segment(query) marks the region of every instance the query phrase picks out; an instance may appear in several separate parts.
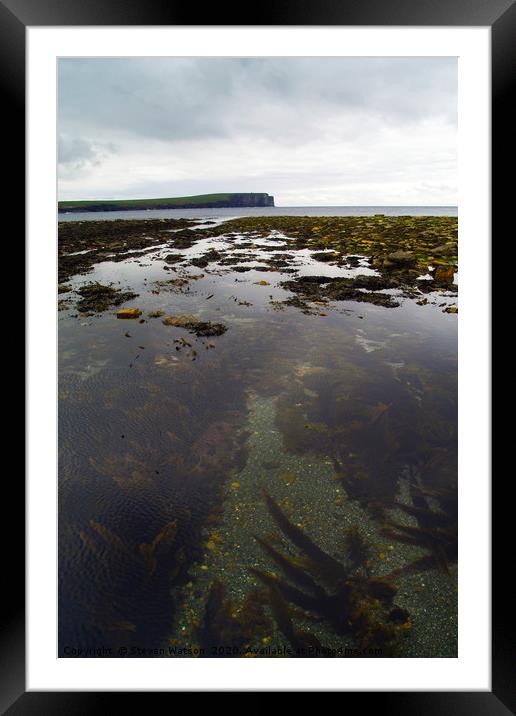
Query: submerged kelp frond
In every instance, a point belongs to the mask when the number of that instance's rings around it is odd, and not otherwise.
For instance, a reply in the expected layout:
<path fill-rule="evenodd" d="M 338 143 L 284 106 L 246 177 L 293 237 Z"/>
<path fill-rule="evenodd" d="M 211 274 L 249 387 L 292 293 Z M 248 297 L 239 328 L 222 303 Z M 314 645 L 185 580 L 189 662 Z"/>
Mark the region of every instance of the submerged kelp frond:
<path fill-rule="evenodd" d="M 284 597 L 290 602 L 303 609 L 310 611 L 317 611 L 319 602 L 317 598 L 307 594 L 286 582 L 271 574 L 255 568 L 251 567 L 250 572 L 260 580 L 265 586 L 278 588 Z M 324 593 L 324 597 L 329 596 Z"/>
<path fill-rule="evenodd" d="M 388 618 L 397 589 L 390 580 L 356 573 L 352 575 L 345 566 L 322 550 L 297 526 L 292 524 L 270 495 L 264 492 L 267 507 L 285 537 L 303 553 L 295 563 L 262 539 L 256 538 L 264 550 L 296 586 L 270 573 L 254 568 L 250 570 L 268 589 L 270 608 L 282 633 L 288 638 L 292 645 L 299 644 L 299 632 L 293 623 L 288 607 L 289 603 L 294 605 L 326 622 L 337 635 L 352 637 L 361 648 L 373 646 L 380 647 L 386 654 L 394 651 L 399 628 Z M 362 565 L 368 552 L 364 538 L 351 531 L 347 537 L 355 552 L 349 559 Z M 299 564 L 306 565 L 303 569 Z"/>
<path fill-rule="evenodd" d="M 255 539 L 262 548 L 273 560 L 291 580 L 311 591 L 315 596 L 320 596 L 324 593 L 321 588 L 310 575 L 286 556 L 277 551 L 269 542 L 255 535 Z"/>
<path fill-rule="evenodd" d="M 281 632 L 290 643 L 295 651 L 295 656 L 305 655 L 313 652 L 316 657 L 322 649 L 321 645 L 315 635 L 309 633 L 295 628 L 291 616 L 289 607 L 281 592 L 277 586 L 271 584 L 268 591 L 270 607 L 275 620 Z"/>
<path fill-rule="evenodd" d="M 423 527 L 430 528 L 448 527 L 450 522 L 449 515 L 436 512 L 429 509 L 428 507 L 425 509 L 406 504 L 397 500 L 392 503 L 392 506 L 397 508 L 409 515 L 417 519 L 418 523 Z"/>
<path fill-rule="evenodd" d="M 270 623 L 263 611 L 263 595 L 256 590 L 249 592 L 244 600 L 241 609 L 236 610 L 231 599 L 227 598 L 224 584 L 216 578 L 211 584 L 205 604 L 205 608 L 202 623 L 197 631 L 198 642 L 204 656 L 223 657 L 236 657 L 244 655 L 249 648 L 259 632 L 267 633 L 270 629 Z"/>
<path fill-rule="evenodd" d="M 450 577 L 450 564 L 457 561 L 458 547 L 458 495 L 456 490 L 425 490 L 413 482 L 410 486 L 410 494 L 413 504 L 409 506 L 396 500 L 393 506 L 405 512 L 415 519 L 417 526 L 400 524 L 392 518 L 388 519 L 383 528 L 383 532 L 393 540 L 419 547 L 428 552 L 428 554 L 393 572 L 391 576 L 437 568 L 446 575 Z M 438 507 L 433 507 L 428 500 L 429 496 Z"/>
<path fill-rule="evenodd" d="M 225 588 L 222 582 L 218 580 L 214 580 L 211 584 L 206 601 L 204 615 L 202 624 L 198 631 L 198 637 L 199 643 L 202 647 L 206 646 L 210 649 L 213 645 L 238 643 L 243 639 L 240 630 L 240 626 L 232 616 L 233 606 L 231 601 L 225 598 Z"/>
<path fill-rule="evenodd" d="M 349 558 L 357 568 L 365 568 L 370 558 L 370 549 L 367 541 L 355 525 L 344 530 L 346 550 Z"/>
<path fill-rule="evenodd" d="M 314 568 L 331 580 L 339 580 L 345 578 L 346 572 L 342 564 L 319 548 L 303 531 L 289 520 L 269 494 L 265 489 L 263 493 L 269 512 L 284 534 L 289 539 L 314 563 Z"/>

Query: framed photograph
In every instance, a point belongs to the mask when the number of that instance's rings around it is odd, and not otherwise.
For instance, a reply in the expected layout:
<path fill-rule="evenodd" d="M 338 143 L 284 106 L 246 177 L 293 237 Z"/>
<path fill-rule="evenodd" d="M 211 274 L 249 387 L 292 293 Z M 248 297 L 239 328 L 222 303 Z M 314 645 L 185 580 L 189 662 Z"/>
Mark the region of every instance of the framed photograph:
<path fill-rule="evenodd" d="M 8 500 L 26 516 L 26 551 L 17 537 L 7 552 L 18 569 L 2 634 L 2 708 L 9 713 L 80 713 L 109 708 L 114 696 L 173 692 L 338 691 L 364 704 L 400 714 L 508 714 L 514 709 L 512 612 L 498 556 L 510 540 L 504 484 L 491 484 L 491 240 L 509 187 L 498 179 L 510 161 L 510 117 L 516 13 L 512 2 L 364 6 L 349 8 L 322 4 L 267 6 L 231 17 L 208 10 L 201 25 L 191 10 L 140 2 L 88 4 L 1 0 L 2 71 L 16 213 L 26 215 L 28 440 L 25 502 L 19 485 Z M 25 192 L 19 152 L 26 146 Z"/>

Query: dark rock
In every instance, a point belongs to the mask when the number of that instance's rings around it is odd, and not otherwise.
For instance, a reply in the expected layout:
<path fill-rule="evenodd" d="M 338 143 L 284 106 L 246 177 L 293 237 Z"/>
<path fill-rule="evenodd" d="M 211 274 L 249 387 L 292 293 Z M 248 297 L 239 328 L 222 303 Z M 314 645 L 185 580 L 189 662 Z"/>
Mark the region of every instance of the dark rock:
<path fill-rule="evenodd" d="M 209 261 L 201 257 L 197 258 L 195 258 L 190 261 L 190 265 L 195 266 L 199 268 L 204 268 L 208 266 L 209 262 Z"/>
<path fill-rule="evenodd" d="M 327 262 L 334 261 L 339 257 L 332 251 L 328 252 L 311 253 L 311 258 L 316 260 L 320 262 Z"/>
<path fill-rule="evenodd" d="M 183 261 L 185 257 L 181 254 L 169 254 L 163 259 L 166 263 L 170 264 L 174 264 Z"/>
<path fill-rule="evenodd" d="M 400 250 L 389 254 L 385 257 L 383 264 L 384 269 L 392 269 L 409 268 L 414 267 L 417 262 L 416 258 L 412 253 Z"/>
<path fill-rule="evenodd" d="M 336 278 L 316 276 L 303 276 L 296 279 L 280 282 L 282 287 L 297 294 L 296 300 L 288 299 L 287 305 L 295 305 L 306 308 L 306 301 L 335 300 L 339 301 L 344 300 L 370 303 L 387 307 L 398 307 L 400 303 L 388 294 L 360 289 L 379 289 L 396 287 L 398 282 L 378 276 L 359 276 L 352 278 Z"/>
<path fill-rule="evenodd" d="M 194 316 L 186 315 L 182 315 L 178 316 L 169 316 L 163 319 L 163 324 L 167 326 L 173 326 L 183 328 L 199 337 L 204 337 L 219 336 L 226 332 L 228 327 L 223 324 L 200 321 Z"/>

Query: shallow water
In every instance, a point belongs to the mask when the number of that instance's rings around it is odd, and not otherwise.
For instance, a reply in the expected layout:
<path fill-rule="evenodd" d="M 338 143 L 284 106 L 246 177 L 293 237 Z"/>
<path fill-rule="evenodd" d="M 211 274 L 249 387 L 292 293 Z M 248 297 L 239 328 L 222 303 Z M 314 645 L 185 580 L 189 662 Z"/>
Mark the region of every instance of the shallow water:
<path fill-rule="evenodd" d="M 277 284 L 289 276 L 256 270 L 239 273 L 226 266 L 164 268 L 168 247 L 144 255 L 95 265 L 93 272 L 71 279 L 72 288 L 95 281 L 133 290 L 140 295 L 123 306 L 142 309 L 145 322 L 117 320 L 113 309 L 90 317 L 70 309 L 59 312 L 59 655 L 109 656 L 125 647 L 134 656 L 189 656 L 188 649 L 209 649 L 201 656 L 244 656 L 257 647 L 277 648 L 289 642 L 273 609 L 255 610 L 256 602 L 264 603 L 263 585 L 249 567 L 280 575 L 280 571 L 254 537 L 264 538 L 296 559 L 296 549 L 278 527 L 264 501 L 263 488 L 312 541 L 354 573 L 345 542 L 346 529 L 357 528 L 368 545 L 367 575 L 384 576 L 429 554 L 428 543 L 410 543 L 384 533 L 389 520 L 416 529 L 418 521 L 393 503 L 411 504 L 410 483 L 436 494 L 454 489 L 456 477 L 457 359 L 457 318 L 431 303 L 421 306 L 403 298 L 398 309 L 343 301 L 322 306 L 313 316 L 274 303 L 288 294 Z M 439 569 L 440 551 L 434 567 L 398 575 L 396 606 L 408 612 L 397 653 L 402 656 L 456 656 L 456 565 Z M 290 615 L 297 628 L 313 634 L 325 648 L 356 647 L 354 634 L 341 634 L 325 618 L 296 608 Z M 147 313 L 159 310 L 171 315 L 186 314 L 229 326 L 225 334 L 211 338 L 197 338 L 182 328 L 167 326 Z M 293 259 L 302 274 L 350 276 L 367 268 L 345 269 L 320 262 L 299 250 Z M 203 239 L 180 253 L 190 259 L 212 248 L 238 253 L 238 238 Z M 273 235 L 274 241 L 256 241 L 249 265 L 256 266 L 274 250 L 288 252 L 288 237 Z M 214 583 L 223 585 L 225 595 L 211 624 L 208 630 L 206 606 Z M 155 284 L 179 277 L 192 279 L 181 287 Z M 212 646 L 234 648 L 233 652 L 210 653 Z M 440 304 L 453 301 L 440 295 Z"/>

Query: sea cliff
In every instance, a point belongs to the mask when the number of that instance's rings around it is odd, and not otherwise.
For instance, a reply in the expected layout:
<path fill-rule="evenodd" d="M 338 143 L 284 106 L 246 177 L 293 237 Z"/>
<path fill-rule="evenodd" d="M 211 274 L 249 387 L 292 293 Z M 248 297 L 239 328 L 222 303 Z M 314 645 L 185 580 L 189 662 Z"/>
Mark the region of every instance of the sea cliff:
<path fill-rule="evenodd" d="M 220 193 L 183 197 L 148 199 L 122 200 L 61 201 L 57 204 L 59 213 L 68 212 L 122 211 L 129 210 L 164 209 L 211 208 L 249 207 L 274 207 L 274 197 L 266 193 Z"/>

